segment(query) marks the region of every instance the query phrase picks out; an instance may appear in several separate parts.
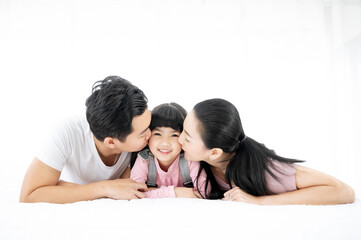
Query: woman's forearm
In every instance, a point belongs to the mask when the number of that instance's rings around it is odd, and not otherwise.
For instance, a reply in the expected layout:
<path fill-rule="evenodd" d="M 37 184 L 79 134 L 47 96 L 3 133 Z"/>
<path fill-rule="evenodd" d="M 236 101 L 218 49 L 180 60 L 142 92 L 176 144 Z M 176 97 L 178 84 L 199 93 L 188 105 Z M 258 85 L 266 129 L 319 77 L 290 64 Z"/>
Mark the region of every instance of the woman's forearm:
<path fill-rule="evenodd" d="M 297 204 L 322 205 L 339 204 L 350 203 L 354 202 L 355 196 L 353 189 L 344 183 L 341 183 L 337 186 L 314 186 L 297 190 L 292 192 L 282 193 L 283 194 L 264 196 L 258 197 L 259 204 L 264 205 L 274 205 Z"/>

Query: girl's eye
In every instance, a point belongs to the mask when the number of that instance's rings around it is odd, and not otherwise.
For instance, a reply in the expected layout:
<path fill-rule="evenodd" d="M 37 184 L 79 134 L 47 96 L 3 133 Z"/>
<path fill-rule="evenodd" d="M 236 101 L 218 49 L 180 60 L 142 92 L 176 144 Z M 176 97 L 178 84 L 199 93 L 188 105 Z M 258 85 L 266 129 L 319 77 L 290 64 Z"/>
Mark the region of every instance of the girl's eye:
<path fill-rule="evenodd" d="M 179 137 L 179 135 L 178 134 L 174 134 L 170 137 Z"/>
<path fill-rule="evenodd" d="M 155 136 L 161 136 L 161 134 L 159 133 L 154 133 Z"/>

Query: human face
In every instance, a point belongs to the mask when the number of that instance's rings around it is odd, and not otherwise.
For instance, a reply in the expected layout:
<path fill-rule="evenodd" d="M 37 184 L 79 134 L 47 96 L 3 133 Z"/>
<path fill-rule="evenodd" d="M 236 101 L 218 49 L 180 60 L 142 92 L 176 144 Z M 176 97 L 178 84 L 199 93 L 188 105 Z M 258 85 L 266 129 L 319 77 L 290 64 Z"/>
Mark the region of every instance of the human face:
<path fill-rule="evenodd" d="M 157 127 L 151 131 L 151 136 L 149 140 L 149 148 L 150 150 L 162 165 L 166 166 L 170 166 L 174 161 L 180 153 L 182 148 L 178 141 L 179 136 L 180 132 L 172 128 L 168 127 Z"/>
<path fill-rule="evenodd" d="M 132 121 L 132 127 L 133 131 L 127 136 L 124 142 L 118 142 L 118 147 L 117 147 L 120 151 L 121 152 L 134 152 L 139 151 L 145 147 L 148 143 L 151 133 L 149 127 L 151 119 L 151 114 L 150 112 L 147 108 L 144 113 L 141 115 L 134 117 Z"/>
<path fill-rule="evenodd" d="M 208 160 L 211 152 L 205 145 L 202 139 L 199 130 L 200 121 L 196 117 L 193 110 L 187 116 L 184 122 L 183 131 L 179 138 L 179 143 L 182 144 L 182 148 L 184 151 L 184 157 L 188 160 L 193 161 L 197 161 Z"/>

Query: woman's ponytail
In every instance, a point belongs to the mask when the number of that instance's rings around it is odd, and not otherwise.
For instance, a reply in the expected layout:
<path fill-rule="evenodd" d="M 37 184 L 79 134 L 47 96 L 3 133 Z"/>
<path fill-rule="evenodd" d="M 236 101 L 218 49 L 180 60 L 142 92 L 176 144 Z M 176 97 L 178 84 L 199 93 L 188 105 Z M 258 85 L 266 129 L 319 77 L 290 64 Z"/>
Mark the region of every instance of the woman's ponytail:
<path fill-rule="evenodd" d="M 233 157 L 230 161 L 227 167 L 225 177 L 232 188 L 231 183 L 233 183 L 240 188 L 246 192 L 255 196 L 265 195 L 269 194 L 266 186 L 265 179 L 265 169 L 267 172 L 268 166 L 267 148 L 266 148 L 251 138 L 244 136 L 240 140 L 237 148 Z"/>
<path fill-rule="evenodd" d="M 225 177 L 230 187 L 237 186 L 248 193 L 256 196 L 272 194 L 268 190 L 265 178 L 266 172 L 275 179 L 278 180 L 273 172 L 278 170 L 274 167 L 273 160 L 288 163 L 301 162 L 298 160 L 284 158 L 277 155 L 274 151 L 269 149 L 264 145 L 245 135 L 238 111 L 234 105 L 223 99 L 210 99 L 199 103 L 194 108 L 195 117 L 199 122 L 199 131 L 206 148 L 210 149 L 217 148 L 221 148 L 223 152 L 232 156 L 226 168 Z M 201 162 L 200 172 L 205 169 L 207 176 L 206 198 L 221 198 L 224 191 L 220 188 L 209 165 L 205 162 Z M 210 195 L 207 194 L 207 187 L 210 187 Z"/>
<path fill-rule="evenodd" d="M 293 159 L 285 158 L 277 155 L 273 150 L 269 149 L 264 145 L 245 135 L 240 142 L 234 156 L 230 161 L 226 169 L 226 178 L 229 184 L 233 183 L 249 194 L 256 196 L 268 195 L 272 193 L 268 189 L 266 182 L 265 175 L 266 171 L 274 178 L 278 180 L 272 170 L 278 171 L 278 169 L 274 168 L 273 159 L 288 164 L 302 161 Z"/>

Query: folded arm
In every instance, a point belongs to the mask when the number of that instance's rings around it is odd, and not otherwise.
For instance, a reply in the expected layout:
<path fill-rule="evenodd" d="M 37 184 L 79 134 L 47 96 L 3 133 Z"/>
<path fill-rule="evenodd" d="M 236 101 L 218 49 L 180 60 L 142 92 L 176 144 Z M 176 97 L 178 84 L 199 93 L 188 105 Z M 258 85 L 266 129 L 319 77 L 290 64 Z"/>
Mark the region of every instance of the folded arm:
<path fill-rule="evenodd" d="M 236 187 L 230 190 L 224 194 L 224 200 L 228 200 L 239 201 L 264 205 L 275 205 L 298 204 L 323 205 L 351 203 L 354 202 L 355 194 L 351 187 L 337 179 L 331 176 L 313 169 L 301 166 L 297 166 L 296 176 L 296 182 L 297 190 L 295 191 L 274 195 L 256 197 L 248 194 L 241 190 L 240 188 Z"/>
<path fill-rule="evenodd" d="M 145 197 L 143 192 L 147 189 L 146 185 L 134 182 L 133 180 L 125 179 L 107 180 L 83 185 L 71 184 L 62 182 L 58 182 L 61 172 L 54 169 L 43 163 L 39 159 L 35 158 L 29 168 L 24 178 L 20 196 L 20 202 L 38 202 L 61 203 L 68 203 L 80 201 L 91 200 L 102 198 L 123 199 L 135 199 Z"/>

